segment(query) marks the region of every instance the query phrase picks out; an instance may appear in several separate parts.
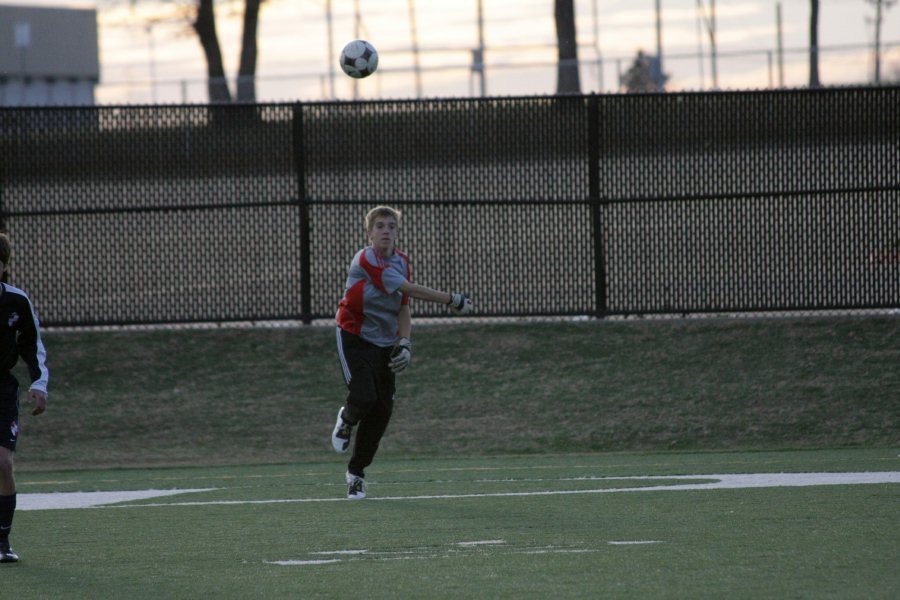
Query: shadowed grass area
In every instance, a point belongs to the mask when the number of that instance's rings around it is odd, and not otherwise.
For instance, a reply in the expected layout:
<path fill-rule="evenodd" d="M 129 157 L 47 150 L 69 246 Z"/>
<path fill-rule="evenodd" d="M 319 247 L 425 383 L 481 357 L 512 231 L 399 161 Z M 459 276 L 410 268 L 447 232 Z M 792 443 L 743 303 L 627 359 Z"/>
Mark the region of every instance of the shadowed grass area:
<path fill-rule="evenodd" d="M 702 320 L 504 324 L 461 323 L 414 326 L 413 363 L 398 379 L 395 415 L 382 446 L 382 456 L 647 450 L 798 449 L 833 447 L 884 447 L 899 443 L 900 415 L 895 391 L 900 388 L 900 318 L 869 318 Z M 329 437 L 335 415 L 346 393 L 338 368 L 333 328 L 287 328 L 95 332 L 45 331 L 51 373 L 50 404 L 47 414 L 35 419 L 24 410 L 17 463 L 22 469 L 285 462 L 331 457 Z"/>

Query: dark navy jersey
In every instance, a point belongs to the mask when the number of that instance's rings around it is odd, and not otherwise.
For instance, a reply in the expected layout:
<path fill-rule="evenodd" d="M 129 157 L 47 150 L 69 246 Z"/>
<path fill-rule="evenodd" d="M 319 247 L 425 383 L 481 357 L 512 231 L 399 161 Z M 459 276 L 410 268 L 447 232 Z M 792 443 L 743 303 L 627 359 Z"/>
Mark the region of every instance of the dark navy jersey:
<path fill-rule="evenodd" d="M 12 370 L 20 357 L 26 365 L 31 379 L 30 389 L 36 389 L 46 393 L 49 375 L 46 365 L 46 352 L 41 339 L 39 320 L 27 295 L 24 291 L 5 283 L 0 283 L 0 372 Z"/>

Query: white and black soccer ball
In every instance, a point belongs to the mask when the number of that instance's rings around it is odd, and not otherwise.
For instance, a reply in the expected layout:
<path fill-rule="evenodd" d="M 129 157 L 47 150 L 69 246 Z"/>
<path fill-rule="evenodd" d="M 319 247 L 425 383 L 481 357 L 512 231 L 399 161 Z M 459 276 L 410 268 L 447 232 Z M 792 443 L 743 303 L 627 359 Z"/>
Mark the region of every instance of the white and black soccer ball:
<path fill-rule="evenodd" d="M 342 50 L 340 56 L 340 65 L 343 71 L 352 78 L 364 78 L 374 73 L 377 68 L 379 56 L 377 51 L 373 45 L 364 40 L 356 39 L 347 43 Z"/>

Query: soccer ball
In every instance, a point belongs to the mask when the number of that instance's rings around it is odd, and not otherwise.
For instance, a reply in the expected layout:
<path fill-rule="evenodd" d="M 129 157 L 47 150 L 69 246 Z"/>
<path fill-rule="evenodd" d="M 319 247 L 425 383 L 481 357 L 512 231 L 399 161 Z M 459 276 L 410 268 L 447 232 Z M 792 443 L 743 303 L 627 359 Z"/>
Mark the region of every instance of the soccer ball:
<path fill-rule="evenodd" d="M 368 41 L 356 39 L 351 41 L 346 44 L 341 52 L 340 59 L 340 65 L 343 71 L 352 78 L 364 78 L 372 74 L 377 69 L 378 63 L 378 52 Z"/>

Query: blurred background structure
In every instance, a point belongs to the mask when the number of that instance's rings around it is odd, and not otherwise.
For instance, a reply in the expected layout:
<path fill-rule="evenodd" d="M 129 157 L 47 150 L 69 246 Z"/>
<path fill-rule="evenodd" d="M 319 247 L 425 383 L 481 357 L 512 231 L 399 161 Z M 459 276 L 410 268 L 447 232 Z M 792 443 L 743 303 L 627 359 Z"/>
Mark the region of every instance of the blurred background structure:
<path fill-rule="evenodd" d="M 4 0 L 12 3 L 0 13 L 0 80 L 6 91 L 0 105 L 88 103 L 87 88 L 70 93 L 38 94 L 37 81 L 94 83 L 93 99 L 100 104 L 315 101 L 337 99 L 504 96 L 655 91 L 735 90 L 883 84 L 900 81 L 900 11 L 892 10 L 897 0 L 652 0 L 463 0 L 456 2 L 414 0 L 97 0 L 90 8 L 65 0 Z M 355 36 L 371 40 L 382 54 L 379 73 L 364 81 L 353 81 L 338 72 L 335 60 L 342 44 Z M 43 73 L 21 72 L 19 62 L 24 47 L 30 55 L 41 46 L 60 61 Z M 42 17 L 28 29 L 21 15 L 26 5 L 30 11 L 54 6 L 53 15 L 68 7 L 77 18 L 51 21 Z M 29 93 L 20 92 L 22 77 L 30 81 Z M 97 51 L 97 64 L 91 64 L 90 46 Z M 96 15 L 93 32 L 85 21 Z"/>
<path fill-rule="evenodd" d="M 94 9 L 51 8 L 24 6 L 0 6 L 0 105 L 46 105 L 50 104 L 89 105 L 95 102 L 95 89 L 100 77 L 97 17 Z"/>

